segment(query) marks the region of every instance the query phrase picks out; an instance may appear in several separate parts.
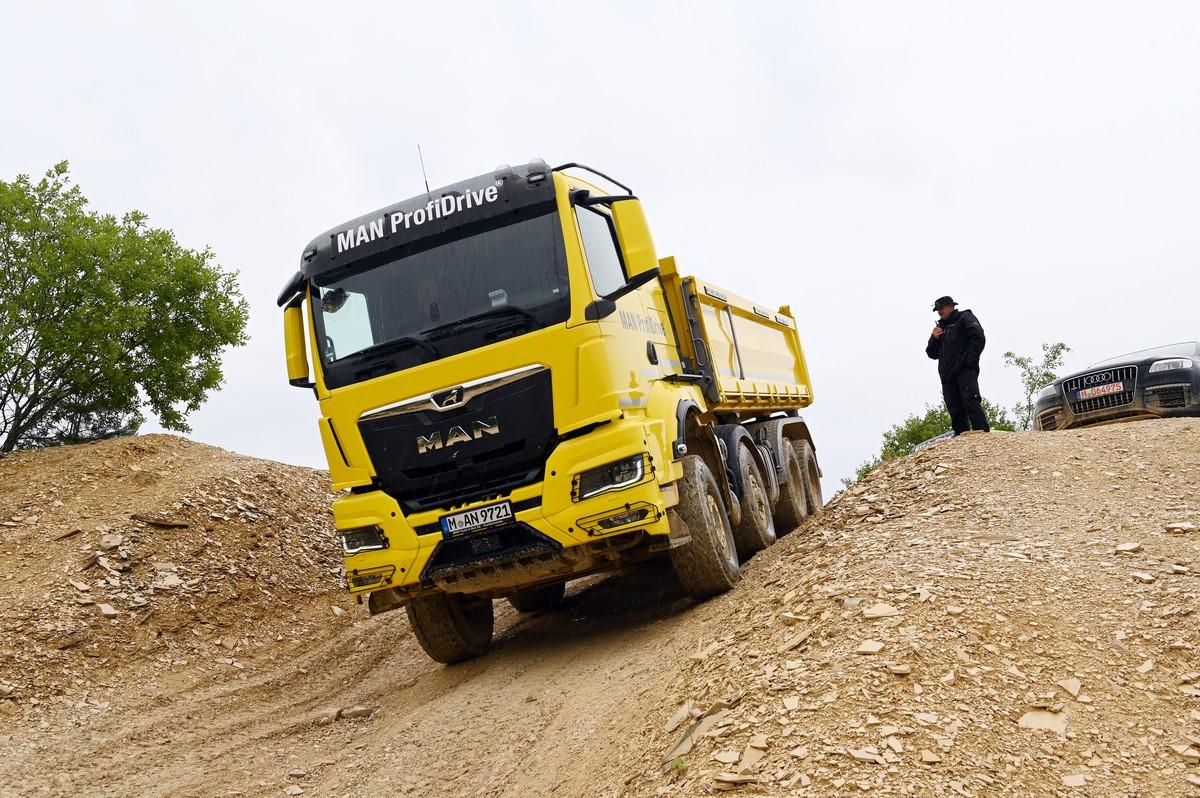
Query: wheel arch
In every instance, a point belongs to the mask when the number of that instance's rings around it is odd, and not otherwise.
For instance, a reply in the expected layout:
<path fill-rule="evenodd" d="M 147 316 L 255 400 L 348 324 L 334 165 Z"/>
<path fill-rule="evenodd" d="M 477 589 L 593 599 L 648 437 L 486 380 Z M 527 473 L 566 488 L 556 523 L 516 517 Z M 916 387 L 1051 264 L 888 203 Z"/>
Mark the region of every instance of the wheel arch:
<path fill-rule="evenodd" d="M 764 445 L 771 451 L 774 461 L 772 465 L 778 475 L 781 467 L 778 454 L 783 440 L 806 441 L 812 449 L 819 476 L 824 477 L 819 461 L 815 456 L 817 448 L 809 428 L 802 416 L 792 417 L 773 418 L 751 423 L 746 425 L 755 441 Z"/>
<path fill-rule="evenodd" d="M 733 504 L 735 497 L 726 468 L 726 460 L 721 450 L 721 445 L 714 429 L 714 425 L 703 420 L 703 411 L 699 404 L 690 399 L 682 399 L 678 402 L 676 410 L 677 436 L 672 446 L 672 453 L 675 459 L 681 459 L 686 454 L 695 454 L 701 456 L 720 486 L 726 514 L 732 518 Z M 678 444 L 682 442 L 683 446 L 682 451 Z"/>
<path fill-rule="evenodd" d="M 739 452 L 743 441 L 748 448 L 754 461 L 763 477 L 769 484 L 764 487 L 773 499 L 778 490 L 777 480 L 774 476 L 774 464 L 769 464 L 757 442 L 746 427 L 738 424 L 726 424 L 715 427 L 715 433 L 720 440 L 724 442 L 729 462 L 729 470 L 732 474 L 733 488 L 741 500 L 745 495 L 745 488 L 741 483 L 741 470 L 738 462 L 735 458 L 740 457 Z"/>

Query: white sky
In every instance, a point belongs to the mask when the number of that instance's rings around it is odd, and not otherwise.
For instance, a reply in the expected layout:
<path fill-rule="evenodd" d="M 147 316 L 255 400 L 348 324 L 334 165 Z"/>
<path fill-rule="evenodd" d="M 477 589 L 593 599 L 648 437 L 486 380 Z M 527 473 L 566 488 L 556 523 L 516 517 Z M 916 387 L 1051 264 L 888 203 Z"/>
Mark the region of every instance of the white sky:
<path fill-rule="evenodd" d="M 631 184 L 644 200 L 660 254 L 676 254 L 681 268 L 763 302 L 790 303 L 799 320 L 818 397 L 810 412 L 829 494 L 852 468 L 877 449 L 882 430 L 939 397 L 936 367 L 923 354 L 934 298 L 948 292 L 977 312 L 989 335 L 981 382 L 985 395 L 1009 406 L 1018 398 L 1017 376 L 1000 365 L 1003 351 L 1035 352 L 1045 340 L 1071 344 L 1069 368 L 1146 346 L 1200 337 L 1196 282 L 1200 255 L 1200 3 L 675 3 L 61 4 L 0 1 L 0 180 L 42 171 L 64 157 L 95 209 L 144 211 L 190 246 L 212 245 L 225 268 L 237 269 L 251 308 L 250 345 L 226 356 L 226 387 L 191 419 L 195 438 L 249 454 L 323 466 L 312 394 L 286 385 L 276 295 L 311 237 L 334 224 L 422 190 L 415 143 L 421 142 L 433 185 L 447 183 L 532 157 L 589 163 Z"/>

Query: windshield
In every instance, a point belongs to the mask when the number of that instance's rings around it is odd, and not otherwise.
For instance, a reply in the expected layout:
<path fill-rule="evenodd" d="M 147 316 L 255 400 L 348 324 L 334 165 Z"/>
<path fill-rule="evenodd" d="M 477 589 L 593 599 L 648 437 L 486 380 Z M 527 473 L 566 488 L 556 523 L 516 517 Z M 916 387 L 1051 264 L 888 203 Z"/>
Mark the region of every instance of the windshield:
<path fill-rule="evenodd" d="M 1175 344 L 1133 352 L 1122 356 L 1106 360 L 1093 364 L 1093 366 L 1105 366 L 1144 360 L 1172 358 L 1194 358 L 1200 355 L 1200 343 L 1192 342 L 1184 342 Z"/>
<path fill-rule="evenodd" d="M 550 212 L 447 242 L 346 275 L 345 271 L 315 278 L 314 316 L 328 385 L 335 387 L 408 367 L 567 320 L 568 312 L 568 279 L 560 225 L 556 213 Z"/>

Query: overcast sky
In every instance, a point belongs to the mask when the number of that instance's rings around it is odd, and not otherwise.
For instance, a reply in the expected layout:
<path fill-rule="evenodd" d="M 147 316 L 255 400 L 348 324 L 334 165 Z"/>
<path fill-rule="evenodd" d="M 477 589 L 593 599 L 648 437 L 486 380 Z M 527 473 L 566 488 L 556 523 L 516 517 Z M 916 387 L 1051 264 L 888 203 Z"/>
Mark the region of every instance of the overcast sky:
<path fill-rule="evenodd" d="M 1035 352 L 1045 340 L 1069 343 L 1069 368 L 1146 346 L 1200 337 L 1197 279 L 1200 263 L 1200 3 L 545 3 L 215 4 L 1 3 L 4 45 L 0 50 L 0 179 L 42 171 L 64 157 L 95 208 L 115 212 L 138 208 L 192 247 L 212 246 L 223 266 L 236 270 L 251 306 L 250 345 L 226 355 L 226 387 L 191 418 L 194 438 L 245 453 L 322 467 L 313 395 L 286 385 L 277 295 L 308 241 L 329 226 L 423 190 L 415 144 L 421 143 L 432 185 L 443 184 L 533 157 L 589 163 L 632 185 L 644 201 L 660 255 L 675 254 L 682 269 L 763 302 L 792 304 L 809 358 L 817 401 L 809 411 L 829 496 L 839 480 L 877 449 L 882 430 L 940 397 L 935 365 L 924 357 L 933 299 L 947 292 L 978 314 L 989 336 L 981 382 L 985 396 L 1009 405 L 1018 399 L 1017 375 L 1001 366 L 1003 351 Z"/>

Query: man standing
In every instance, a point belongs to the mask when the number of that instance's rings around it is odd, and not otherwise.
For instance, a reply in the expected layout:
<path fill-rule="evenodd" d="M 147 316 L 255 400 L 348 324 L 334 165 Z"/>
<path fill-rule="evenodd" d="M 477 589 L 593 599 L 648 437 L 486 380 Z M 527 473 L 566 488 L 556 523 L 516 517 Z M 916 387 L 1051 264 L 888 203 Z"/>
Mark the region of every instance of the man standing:
<path fill-rule="evenodd" d="M 985 345 L 984 329 L 970 310 L 957 311 L 957 303 L 948 295 L 936 300 L 933 309 L 940 317 L 927 344 L 926 351 L 929 358 L 937 360 L 945 404 L 950 415 L 955 436 L 970 430 L 990 431 L 983 408 L 978 382 L 980 357 Z"/>

